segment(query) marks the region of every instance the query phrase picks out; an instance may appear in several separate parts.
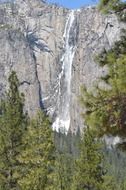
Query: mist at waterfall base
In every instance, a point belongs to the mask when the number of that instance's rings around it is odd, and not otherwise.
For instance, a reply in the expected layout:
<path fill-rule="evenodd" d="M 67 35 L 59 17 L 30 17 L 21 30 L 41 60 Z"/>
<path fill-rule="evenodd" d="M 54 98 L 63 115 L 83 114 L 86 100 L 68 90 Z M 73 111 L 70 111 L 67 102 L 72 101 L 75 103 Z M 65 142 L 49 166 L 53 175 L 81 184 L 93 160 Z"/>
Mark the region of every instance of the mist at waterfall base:
<path fill-rule="evenodd" d="M 77 9 L 84 6 L 94 5 L 97 4 L 98 0 L 70 0 L 72 1 L 68 0 L 48 0 L 48 2 L 52 3 L 56 3 L 64 7 L 72 9 Z"/>
<path fill-rule="evenodd" d="M 71 43 L 71 32 L 72 28 L 75 18 L 74 14 L 74 10 L 71 10 L 66 21 L 63 38 L 64 40 L 64 52 L 62 56 L 60 61 L 62 65 L 62 69 L 59 75 L 59 92 L 57 100 L 58 104 L 58 109 L 57 116 L 52 126 L 54 130 L 59 131 L 59 130 L 66 133 L 68 132 L 70 125 L 70 106 L 71 88 L 71 82 L 72 68 L 72 64 L 74 56 L 75 51 L 75 47 L 74 43 Z M 62 91 L 62 86 L 64 87 L 65 91 Z"/>

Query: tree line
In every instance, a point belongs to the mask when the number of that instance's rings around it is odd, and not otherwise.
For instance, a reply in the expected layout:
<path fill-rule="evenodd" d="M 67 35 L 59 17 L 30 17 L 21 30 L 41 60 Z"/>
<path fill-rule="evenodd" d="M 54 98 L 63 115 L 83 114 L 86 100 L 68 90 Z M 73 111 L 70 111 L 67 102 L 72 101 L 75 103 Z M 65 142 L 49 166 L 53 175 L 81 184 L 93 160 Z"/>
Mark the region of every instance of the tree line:
<path fill-rule="evenodd" d="M 81 155 L 79 159 L 75 165 L 74 161 L 67 151 L 66 152 L 62 150 L 55 147 L 54 138 L 54 133 L 51 128 L 51 123 L 49 119 L 43 111 L 39 111 L 37 115 L 34 119 L 30 119 L 26 113 L 24 113 L 24 95 L 19 92 L 19 88 L 20 84 L 16 74 L 13 70 L 9 77 L 9 90 L 7 91 L 5 99 L 1 100 L 0 109 L 0 189 L 3 190 L 33 190 L 52 190 L 50 189 L 61 190 L 86 188 L 88 189 L 94 185 L 96 185 L 96 180 L 98 186 L 103 183 L 102 180 L 103 173 L 101 164 L 102 158 L 100 154 L 98 154 L 99 146 L 97 142 L 89 131 L 86 132 L 84 136 Z M 83 171 L 85 176 L 80 176 Z M 85 161 L 88 156 L 90 160 Z M 75 173 L 75 167 L 77 170 Z M 83 177 L 85 179 L 83 183 L 83 181 Z M 83 166 L 83 162 L 85 163 Z"/>
<path fill-rule="evenodd" d="M 9 88 L 4 99 L 0 102 L 0 190 L 52 190 L 101 190 L 111 190 L 115 189 L 119 190 L 120 186 L 117 186 L 114 176 L 108 174 L 108 170 L 104 163 L 103 144 L 102 140 L 99 138 L 97 130 L 86 127 L 82 136 L 78 134 L 78 138 L 73 139 L 72 134 L 68 133 L 68 138 L 64 141 L 64 137 L 62 133 L 53 132 L 51 128 L 51 123 L 47 115 L 40 110 L 34 119 L 30 119 L 24 111 L 24 102 L 25 98 L 24 95 L 19 92 L 20 83 L 15 72 L 13 70 L 8 79 L 9 84 Z M 84 92 L 82 98 L 87 97 L 87 93 Z M 92 100 L 92 96 L 88 96 L 88 100 Z M 69 141 L 69 146 L 63 142 Z M 75 142 L 79 146 L 78 148 L 74 146 Z M 87 114 L 85 118 L 88 122 L 88 120 Z M 96 114 L 95 118 L 98 119 Z"/>
<path fill-rule="evenodd" d="M 16 72 L 12 71 L 8 79 L 9 87 L 4 97 L 0 102 L 0 190 L 126 190 L 126 183 L 125 176 L 121 176 L 119 181 L 115 178 L 116 174 L 112 174 L 110 171 L 111 166 L 106 161 L 106 154 L 111 160 L 112 148 L 110 151 L 106 148 L 102 138 L 105 135 L 114 137 L 118 136 L 121 140 L 114 149 L 117 153 L 118 158 L 123 153 L 118 153 L 118 149 L 125 151 L 126 147 L 125 139 L 126 135 L 126 31 L 123 29 L 123 34 L 118 42 L 117 41 L 110 50 L 103 50 L 96 58 L 96 62 L 102 67 L 107 66 L 108 70 L 107 74 L 99 79 L 94 87 L 90 90 L 84 86 L 82 92 L 81 103 L 86 109 L 83 115 L 86 127 L 81 135 L 75 136 L 69 133 L 67 137 L 61 133 L 54 132 L 51 128 L 51 122 L 47 115 L 41 109 L 32 120 L 24 110 L 24 104 L 25 98 L 23 94 L 19 92 L 20 83 L 17 77 Z M 111 1 L 101 0 L 99 6 L 101 10 L 105 9 L 117 13 L 125 22 L 125 13 L 124 15 L 125 3 L 115 0 Z M 103 86 L 98 85 L 102 80 Z"/>

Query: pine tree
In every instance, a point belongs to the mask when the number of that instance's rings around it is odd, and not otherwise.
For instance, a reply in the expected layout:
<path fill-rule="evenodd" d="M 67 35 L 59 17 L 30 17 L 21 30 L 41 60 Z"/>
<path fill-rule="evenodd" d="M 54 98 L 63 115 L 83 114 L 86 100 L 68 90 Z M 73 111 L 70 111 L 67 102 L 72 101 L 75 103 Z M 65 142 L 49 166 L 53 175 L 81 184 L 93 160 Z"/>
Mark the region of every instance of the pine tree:
<path fill-rule="evenodd" d="M 13 70 L 11 74 L 9 77 L 9 89 L 6 95 L 6 96 L 5 100 L 1 101 L 0 110 L 0 188 L 4 190 L 7 189 L 5 190 L 17 189 L 18 187 L 17 183 L 18 179 L 18 174 L 20 167 L 20 165 L 17 159 L 22 147 L 22 136 L 25 130 L 27 121 L 27 117 L 23 112 L 24 102 L 24 98 L 22 94 L 20 94 L 18 89 L 20 84 L 15 72 Z"/>
<path fill-rule="evenodd" d="M 18 158 L 19 162 L 23 165 L 22 170 L 22 176 L 20 180 L 19 179 L 19 184 L 22 190 L 48 190 L 53 189 L 53 173 L 55 161 L 54 152 L 55 154 L 55 149 L 53 141 L 52 134 L 51 124 L 48 118 L 44 113 L 40 111 L 37 116 L 36 118 L 31 121 L 26 134 L 25 134 L 23 139 L 24 145 L 24 147 L 19 157 Z"/>
<path fill-rule="evenodd" d="M 103 11 L 102 12 L 106 13 L 110 11 L 114 10 L 115 6 L 118 6 L 120 2 L 120 0 L 100 0 L 98 6 L 99 9 Z"/>
<path fill-rule="evenodd" d="M 126 57 L 125 53 L 126 47 L 126 36 L 124 35 L 120 41 L 116 42 L 115 46 L 110 50 L 106 52 L 101 53 L 98 59 L 99 64 L 102 66 L 106 65 L 108 68 L 108 72 L 106 76 L 102 77 L 101 76 L 100 82 L 103 81 L 103 85 L 101 88 L 99 85 L 99 80 L 96 87 L 94 87 L 93 91 L 88 91 L 86 87 L 83 89 L 82 98 L 82 104 L 85 106 L 86 110 L 84 114 L 85 122 L 85 124 L 89 125 L 90 127 L 95 128 L 100 135 L 106 134 L 110 134 L 114 136 L 118 135 L 118 136 L 122 137 L 126 137 L 126 119 L 125 115 L 126 111 Z"/>
<path fill-rule="evenodd" d="M 113 176 L 111 176 L 107 175 L 103 177 L 104 182 L 101 186 L 101 190 L 121 190 L 123 189 L 120 189 L 120 185 L 118 184 L 117 183 L 117 182 Z"/>
<path fill-rule="evenodd" d="M 54 189 L 57 190 L 70 190 L 71 188 L 73 174 L 74 168 L 74 162 L 72 157 L 73 156 L 66 152 L 57 152 L 56 156 L 55 173 L 54 177 L 55 181 Z"/>
<path fill-rule="evenodd" d="M 76 169 L 74 177 L 73 188 L 73 190 L 102 190 L 101 188 L 104 182 L 104 179 L 103 179 L 105 172 L 104 174 L 103 163 L 103 156 L 101 152 L 101 143 L 99 143 L 96 137 L 94 132 L 93 132 L 88 128 L 84 130 L 84 132 L 81 144 L 80 151 L 80 156 L 76 162 Z"/>
<path fill-rule="evenodd" d="M 100 0 L 98 4 L 98 8 L 101 12 L 106 14 L 112 12 L 114 12 L 118 17 L 121 21 L 126 22 L 126 15 L 125 11 L 126 7 L 126 2 L 121 0 Z"/>

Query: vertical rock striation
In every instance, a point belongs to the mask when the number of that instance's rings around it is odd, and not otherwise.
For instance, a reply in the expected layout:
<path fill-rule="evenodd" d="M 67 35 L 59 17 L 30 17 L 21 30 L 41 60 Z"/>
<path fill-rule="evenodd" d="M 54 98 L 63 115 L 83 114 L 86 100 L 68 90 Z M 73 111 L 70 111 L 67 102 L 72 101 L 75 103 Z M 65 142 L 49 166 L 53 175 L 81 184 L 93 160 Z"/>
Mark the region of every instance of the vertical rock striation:
<path fill-rule="evenodd" d="M 88 7 L 73 11 L 54 5 L 47 4 L 40 0 L 17 0 L 12 3 L 8 3 L 0 4 L 0 97 L 4 96 L 5 91 L 8 87 L 7 79 L 11 70 L 15 70 L 16 71 L 20 81 L 20 89 L 25 95 L 25 108 L 31 116 L 34 115 L 39 108 L 45 109 L 54 122 L 52 127 L 57 130 L 61 129 L 66 132 L 70 129 L 74 132 L 76 132 L 78 128 L 83 126 L 83 121 L 81 118 L 82 109 L 79 103 L 80 87 L 84 84 L 90 88 L 96 79 L 105 72 L 104 69 L 100 69 L 94 61 L 95 55 L 99 53 L 103 48 L 108 49 L 112 46 L 115 41 L 119 39 L 121 33 L 121 29 L 126 27 L 124 24 L 119 22 L 116 16 L 112 14 L 105 16 L 100 14 L 98 10 L 94 7 Z"/>
<path fill-rule="evenodd" d="M 101 69 L 95 62 L 95 56 L 99 54 L 103 49 L 107 50 L 111 48 L 115 41 L 119 40 L 121 34 L 121 30 L 122 28 L 126 28 L 125 24 L 120 22 L 116 16 L 116 15 L 112 14 L 108 15 L 103 15 L 94 7 L 88 7 L 82 9 L 78 13 L 77 17 L 79 25 L 78 40 L 76 52 L 74 57 L 72 73 L 71 94 L 71 128 L 73 132 L 77 132 L 78 127 L 83 126 L 83 120 L 81 117 L 82 111 L 83 111 L 79 102 L 79 97 L 81 94 L 81 87 L 84 83 L 89 89 L 94 84 L 95 84 L 96 79 L 98 78 L 106 72 L 106 68 Z"/>

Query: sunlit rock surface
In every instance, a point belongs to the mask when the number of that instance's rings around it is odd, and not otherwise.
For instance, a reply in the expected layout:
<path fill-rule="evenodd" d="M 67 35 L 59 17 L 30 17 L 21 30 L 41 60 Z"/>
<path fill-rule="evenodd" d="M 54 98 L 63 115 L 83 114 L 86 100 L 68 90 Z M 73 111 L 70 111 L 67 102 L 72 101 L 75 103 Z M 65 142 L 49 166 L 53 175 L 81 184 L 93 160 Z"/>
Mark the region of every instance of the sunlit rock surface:
<path fill-rule="evenodd" d="M 49 5 L 40 0 L 17 0 L 13 3 L 0 4 L 0 97 L 4 96 L 5 89 L 8 89 L 7 79 L 11 70 L 15 70 L 19 78 L 21 84 L 20 89 L 25 95 L 25 108 L 28 112 L 30 116 L 34 115 L 39 108 L 45 109 L 52 119 L 53 121 L 53 128 L 57 130 L 61 129 L 66 132 L 71 129 L 73 133 L 77 131 L 78 127 L 83 128 L 83 121 L 81 117 L 82 109 L 79 102 L 80 89 L 83 84 L 90 88 L 96 79 L 106 71 L 100 69 L 94 61 L 95 55 L 99 53 L 103 48 L 108 49 L 112 46 L 115 41 L 119 39 L 121 32 L 121 28 L 125 27 L 124 23 L 120 23 L 114 14 L 104 16 L 94 7 L 89 7 L 78 10 L 70 10 L 54 5 Z"/>

